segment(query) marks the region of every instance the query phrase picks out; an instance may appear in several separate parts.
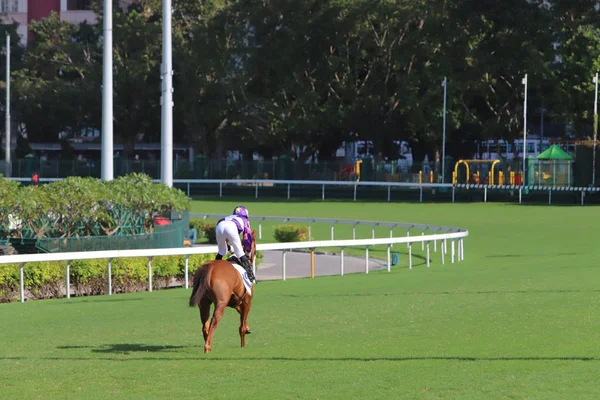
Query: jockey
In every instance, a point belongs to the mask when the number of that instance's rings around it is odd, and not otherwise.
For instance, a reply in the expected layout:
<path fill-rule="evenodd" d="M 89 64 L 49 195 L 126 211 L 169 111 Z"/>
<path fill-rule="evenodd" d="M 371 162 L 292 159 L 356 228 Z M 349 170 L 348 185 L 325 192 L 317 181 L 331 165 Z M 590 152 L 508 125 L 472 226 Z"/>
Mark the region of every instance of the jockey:
<path fill-rule="evenodd" d="M 249 217 L 247 209 L 243 206 L 238 206 L 234 208 L 233 214 L 219 220 L 216 227 L 216 235 L 218 248 L 218 252 L 215 259 L 220 261 L 228 251 L 229 246 L 228 242 L 230 243 L 235 256 L 240 262 L 242 266 L 246 271 L 251 282 L 255 282 L 255 278 L 252 266 L 246 253 L 251 251 L 253 239 L 251 229 L 248 218 Z M 243 234 L 243 241 L 240 240 L 240 234 Z"/>

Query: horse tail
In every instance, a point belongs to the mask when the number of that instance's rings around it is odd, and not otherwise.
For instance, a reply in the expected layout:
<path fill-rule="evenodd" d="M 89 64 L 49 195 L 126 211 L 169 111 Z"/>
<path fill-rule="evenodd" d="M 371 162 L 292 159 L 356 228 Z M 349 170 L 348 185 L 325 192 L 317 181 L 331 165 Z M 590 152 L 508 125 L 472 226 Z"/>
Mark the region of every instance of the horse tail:
<path fill-rule="evenodd" d="M 193 289 L 189 301 L 189 306 L 192 307 L 199 306 L 202 299 L 206 291 L 206 287 L 210 279 L 212 271 L 211 267 L 205 264 L 198 270 L 194 276 Z"/>

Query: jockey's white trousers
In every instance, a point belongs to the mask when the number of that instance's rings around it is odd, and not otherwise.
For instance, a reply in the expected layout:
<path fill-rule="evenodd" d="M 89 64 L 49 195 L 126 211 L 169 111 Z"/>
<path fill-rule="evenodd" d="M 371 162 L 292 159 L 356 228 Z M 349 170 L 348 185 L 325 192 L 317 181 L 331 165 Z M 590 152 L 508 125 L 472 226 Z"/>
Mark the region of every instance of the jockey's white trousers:
<path fill-rule="evenodd" d="M 227 242 L 228 240 L 233 250 L 234 255 L 238 258 L 242 257 L 245 253 L 243 249 L 238 231 L 237 226 L 233 221 L 224 220 L 216 226 L 216 236 L 218 248 L 218 253 L 224 257 L 227 253 Z"/>

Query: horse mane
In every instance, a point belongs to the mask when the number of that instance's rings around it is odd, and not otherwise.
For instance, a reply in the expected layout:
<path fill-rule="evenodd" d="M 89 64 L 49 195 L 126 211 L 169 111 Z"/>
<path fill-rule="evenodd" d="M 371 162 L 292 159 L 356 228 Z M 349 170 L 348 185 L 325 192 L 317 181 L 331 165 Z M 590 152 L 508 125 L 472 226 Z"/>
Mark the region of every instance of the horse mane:
<path fill-rule="evenodd" d="M 212 272 L 212 268 L 206 262 L 202 267 L 198 269 L 194 276 L 193 281 L 193 290 L 190 297 L 189 302 L 189 306 L 192 307 L 199 306 L 201 301 L 204 296 L 206 289 L 206 283 L 210 281 L 210 277 Z"/>

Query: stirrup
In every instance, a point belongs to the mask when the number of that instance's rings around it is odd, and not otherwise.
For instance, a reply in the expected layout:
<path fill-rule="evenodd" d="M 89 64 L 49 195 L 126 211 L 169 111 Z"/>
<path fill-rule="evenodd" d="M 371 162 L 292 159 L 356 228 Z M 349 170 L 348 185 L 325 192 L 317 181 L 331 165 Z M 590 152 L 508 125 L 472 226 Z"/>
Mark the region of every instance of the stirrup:
<path fill-rule="evenodd" d="M 249 281 L 253 283 L 256 283 L 256 277 L 253 273 L 252 268 L 251 266 L 249 269 L 244 268 L 245 270 Z"/>

